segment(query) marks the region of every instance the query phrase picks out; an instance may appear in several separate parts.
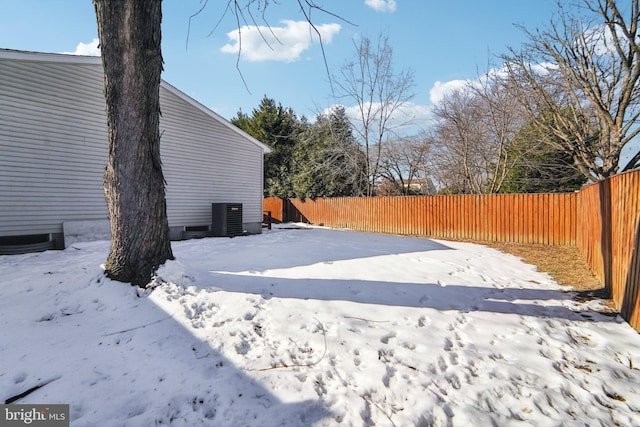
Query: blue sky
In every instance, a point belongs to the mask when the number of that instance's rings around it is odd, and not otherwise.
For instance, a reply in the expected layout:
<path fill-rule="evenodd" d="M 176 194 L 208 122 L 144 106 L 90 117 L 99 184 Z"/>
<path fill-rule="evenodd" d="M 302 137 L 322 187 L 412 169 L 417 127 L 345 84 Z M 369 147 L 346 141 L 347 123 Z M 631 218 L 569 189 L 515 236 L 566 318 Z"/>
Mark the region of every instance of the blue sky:
<path fill-rule="evenodd" d="M 163 0 L 163 55 L 165 63 L 163 79 L 227 118 L 233 117 L 239 109 L 249 114 L 265 95 L 309 118 L 336 102 L 332 96 L 320 47 L 317 42 L 309 42 L 309 30 L 300 24 L 304 19 L 297 9 L 297 0 L 271 1 L 265 13 L 266 22 L 258 15 L 258 24 L 270 25 L 280 42 L 272 44 L 272 49 L 260 49 L 261 38 L 243 31 L 243 54 L 238 65 L 248 87 L 248 91 L 236 67 L 237 53 L 235 36 L 238 26 L 234 17 L 228 14 L 221 20 L 227 0 L 210 0 L 203 11 L 191 20 L 191 27 L 188 33 L 189 17 L 202 8 L 202 0 Z M 438 92 L 433 89 L 457 80 L 473 79 L 486 68 L 490 57 L 505 52 L 508 46 L 519 47 L 526 38 L 514 24 L 520 24 L 530 29 L 546 25 L 556 9 L 556 0 L 325 0 L 322 5 L 351 23 L 314 11 L 313 19 L 324 34 L 326 58 L 330 71 L 335 72 L 348 59 L 354 56 L 354 42 L 365 36 L 375 39 L 381 33 L 386 33 L 393 48 L 395 71 L 412 69 L 416 80 L 414 104 L 417 111 L 427 111 Z M 93 3 L 89 0 L 0 0 L 0 47 L 43 52 L 75 52 L 81 43 L 90 45 L 97 35 Z"/>

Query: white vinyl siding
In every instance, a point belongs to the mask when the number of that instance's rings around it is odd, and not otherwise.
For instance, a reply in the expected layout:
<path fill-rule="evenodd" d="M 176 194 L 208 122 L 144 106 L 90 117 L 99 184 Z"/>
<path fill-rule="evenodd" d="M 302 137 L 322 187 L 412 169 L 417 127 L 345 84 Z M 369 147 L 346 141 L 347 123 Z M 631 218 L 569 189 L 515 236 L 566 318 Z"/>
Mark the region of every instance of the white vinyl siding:
<path fill-rule="evenodd" d="M 106 208 L 102 186 L 102 174 L 106 157 L 106 129 L 101 68 L 95 65 L 12 61 L 0 61 L 0 235 L 55 233 L 62 232 L 62 221 L 106 219 Z"/>
<path fill-rule="evenodd" d="M 262 171 L 263 153 L 261 148 L 249 141 L 240 134 L 232 131 L 226 126 L 171 93 L 163 87 L 161 91 L 161 104 L 162 114 L 160 126 L 161 135 L 161 153 L 164 175 L 167 182 L 167 206 L 170 225 L 205 225 L 211 223 L 211 203 L 218 202 L 243 203 L 243 222 L 258 223 L 262 221 Z"/>
<path fill-rule="evenodd" d="M 67 60 L 57 55 L 54 61 L 0 59 L 0 236 L 28 234 L 61 233 L 64 221 L 107 219 L 107 213 L 102 184 L 102 177 L 107 155 L 107 133 L 104 106 L 102 69 L 99 61 L 85 58 L 81 61 Z M 207 225 L 211 220 L 211 202 L 230 202 L 243 203 L 243 222 L 258 223 L 262 222 L 262 164 L 264 147 L 176 89 L 164 83 L 161 89 L 161 154 L 167 187 L 167 204 L 170 226 Z"/>

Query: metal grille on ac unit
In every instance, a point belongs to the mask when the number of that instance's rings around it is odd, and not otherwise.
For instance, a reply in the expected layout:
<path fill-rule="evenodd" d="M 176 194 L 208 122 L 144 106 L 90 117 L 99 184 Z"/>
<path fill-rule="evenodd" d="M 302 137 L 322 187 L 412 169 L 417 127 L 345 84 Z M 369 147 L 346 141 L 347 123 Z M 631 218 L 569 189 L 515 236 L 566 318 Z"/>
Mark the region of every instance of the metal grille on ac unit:
<path fill-rule="evenodd" d="M 212 203 L 212 220 L 211 231 L 214 236 L 224 236 L 228 237 L 239 236 L 243 235 L 242 208 L 242 203 Z"/>

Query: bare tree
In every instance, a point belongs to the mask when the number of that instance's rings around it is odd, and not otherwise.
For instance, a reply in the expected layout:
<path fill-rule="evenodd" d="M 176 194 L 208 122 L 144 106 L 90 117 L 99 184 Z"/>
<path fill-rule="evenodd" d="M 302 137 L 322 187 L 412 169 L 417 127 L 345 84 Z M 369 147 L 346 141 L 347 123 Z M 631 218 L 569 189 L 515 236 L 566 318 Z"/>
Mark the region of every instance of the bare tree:
<path fill-rule="evenodd" d="M 477 107 L 474 111 L 478 115 L 477 119 L 482 128 L 479 142 L 482 147 L 481 152 L 486 170 L 484 191 L 488 193 L 499 193 L 505 181 L 511 170 L 523 161 L 527 153 L 535 149 L 541 143 L 536 140 L 530 141 L 526 147 L 520 145 L 518 150 L 514 150 L 514 145 L 518 142 L 517 137 L 522 127 L 528 123 L 528 116 L 524 108 L 518 103 L 509 79 L 505 79 L 501 70 L 492 69 L 484 75 L 480 77 L 475 84 L 469 86 L 476 99 Z"/>
<path fill-rule="evenodd" d="M 394 130 L 408 123 L 399 123 L 392 121 L 397 114 L 413 97 L 414 78 L 412 71 L 403 71 L 396 75 L 393 69 L 393 51 L 386 36 L 379 35 L 375 44 L 367 37 L 362 38 L 359 44 L 354 44 L 356 51 L 355 58 L 346 62 L 340 69 L 338 74 L 331 77 L 339 93 L 339 98 L 357 104 L 357 119 L 353 127 L 364 148 L 367 160 L 367 174 L 369 182 L 366 195 L 371 196 L 374 192 L 376 181 L 379 176 L 381 151 L 386 139 L 394 136 Z"/>
<path fill-rule="evenodd" d="M 437 120 L 434 129 L 434 144 L 433 161 L 438 173 L 440 185 L 450 192 L 469 194 L 480 194 L 484 193 L 487 170 L 487 164 L 484 145 L 485 130 L 482 124 L 482 106 L 472 89 L 467 86 L 456 90 L 446 95 L 434 109 L 434 114 Z"/>
<path fill-rule="evenodd" d="M 570 167 L 564 161 L 564 155 L 552 155 L 558 152 L 550 147 L 554 137 L 538 124 L 531 121 L 528 109 L 532 104 L 525 108 L 519 97 L 522 88 L 514 86 L 512 79 L 504 77 L 503 71 L 495 69 L 444 97 L 434 110 L 436 117 L 434 151 L 431 161 L 434 172 L 442 188 L 449 192 L 474 194 L 508 192 L 518 188 L 530 188 L 523 184 L 517 185 L 512 180 L 522 179 L 525 170 L 529 175 L 543 177 L 555 172 L 558 183 L 571 178 Z M 549 114 L 543 110 L 537 122 L 548 120 Z M 554 180 L 548 179 L 549 184 Z"/>
<path fill-rule="evenodd" d="M 148 1 L 126 0 L 115 2 L 107 0 L 94 0 L 104 72 L 104 86 L 108 131 L 108 161 L 104 175 L 104 187 L 111 228 L 112 239 L 110 252 L 105 265 L 106 274 L 113 279 L 145 287 L 155 270 L 167 260 L 173 258 L 169 237 L 169 229 L 166 208 L 164 180 L 161 168 L 159 122 L 160 113 L 159 90 L 162 69 L 161 40 L 161 1 Z"/>
<path fill-rule="evenodd" d="M 428 168 L 424 167 L 428 161 L 431 140 L 423 134 L 401 137 L 387 141 L 381 152 L 380 173 L 382 180 L 386 182 L 388 195 L 427 194 L 431 192 L 431 181 L 427 173 Z"/>
<path fill-rule="evenodd" d="M 620 170 L 620 157 L 622 149 L 640 133 L 637 123 L 640 116 L 639 100 L 640 92 L 640 46 L 638 42 L 638 23 L 640 19 L 639 0 L 626 2 L 611 0 L 582 0 L 583 7 L 576 10 L 585 13 L 581 17 L 573 10 L 565 10 L 559 2 L 558 21 L 552 21 L 546 30 L 526 31 L 529 41 L 520 51 L 513 50 L 506 58 L 506 67 L 515 87 L 519 87 L 521 103 L 529 109 L 532 120 L 542 127 L 546 127 L 552 137 L 548 141 L 572 156 L 577 167 L 591 180 L 600 180 L 615 174 Z M 640 149 L 622 169 L 627 170 L 640 166 Z M 545 111 L 552 115 L 552 120 L 546 119 Z"/>

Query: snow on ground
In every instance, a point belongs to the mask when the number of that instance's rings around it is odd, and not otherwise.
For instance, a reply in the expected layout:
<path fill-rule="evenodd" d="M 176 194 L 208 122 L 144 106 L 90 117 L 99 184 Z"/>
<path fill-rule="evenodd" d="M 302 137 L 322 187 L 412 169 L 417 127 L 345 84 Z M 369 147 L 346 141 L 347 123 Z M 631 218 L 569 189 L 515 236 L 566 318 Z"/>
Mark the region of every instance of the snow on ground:
<path fill-rule="evenodd" d="M 287 225 L 258 235 L 232 239 L 214 238 L 173 243 L 176 259 L 161 268 L 155 290 L 142 293 L 132 287 L 105 279 L 100 268 L 108 252 L 108 242 L 81 243 L 62 251 L 0 257 L 0 398 L 3 402 L 38 385 L 47 384 L 14 403 L 69 403 L 72 426 L 343 426 L 640 426 L 640 335 L 618 317 L 597 313 L 598 304 L 580 305 L 547 275 L 513 257 L 480 245 Z"/>

